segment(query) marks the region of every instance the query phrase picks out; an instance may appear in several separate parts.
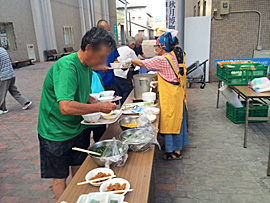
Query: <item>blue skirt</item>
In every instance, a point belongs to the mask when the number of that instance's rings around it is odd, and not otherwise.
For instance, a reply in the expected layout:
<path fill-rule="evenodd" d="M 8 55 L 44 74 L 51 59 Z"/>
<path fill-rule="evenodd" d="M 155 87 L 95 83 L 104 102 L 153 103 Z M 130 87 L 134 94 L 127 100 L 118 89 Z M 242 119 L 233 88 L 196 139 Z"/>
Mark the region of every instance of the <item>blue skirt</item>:
<path fill-rule="evenodd" d="M 187 129 L 187 123 L 185 105 L 183 107 L 183 118 L 181 128 L 181 130 L 179 134 L 165 134 L 165 144 L 166 152 L 169 153 L 170 153 L 176 150 L 182 150 L 184 146 L 189 144 L 188 134 Z"/>

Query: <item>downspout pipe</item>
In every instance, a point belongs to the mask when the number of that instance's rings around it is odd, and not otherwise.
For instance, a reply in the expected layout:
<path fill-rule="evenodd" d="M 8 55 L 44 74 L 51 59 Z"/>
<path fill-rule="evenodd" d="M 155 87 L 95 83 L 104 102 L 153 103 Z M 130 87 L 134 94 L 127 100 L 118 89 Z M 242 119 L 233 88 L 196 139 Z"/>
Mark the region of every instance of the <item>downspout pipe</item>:
<path fill-rule="evenodd" d="M 261 27 L 262 15 L 260 11 L 256 10 L 240 10 L 238 11 L 231 11 L 229 14 L 245 13 L 257 13 L 259 16 L 259 24 L 257 40 L 257 50 L 262 50 L 262 46 L 260 45 L 261 31 Z"/>
<path fill-rule="evenodd" d="M 95 13 L 94 0 L 89 0 L 90 4 L 91 14 L 91 22 L 93 28 L 96 24 Z"/>

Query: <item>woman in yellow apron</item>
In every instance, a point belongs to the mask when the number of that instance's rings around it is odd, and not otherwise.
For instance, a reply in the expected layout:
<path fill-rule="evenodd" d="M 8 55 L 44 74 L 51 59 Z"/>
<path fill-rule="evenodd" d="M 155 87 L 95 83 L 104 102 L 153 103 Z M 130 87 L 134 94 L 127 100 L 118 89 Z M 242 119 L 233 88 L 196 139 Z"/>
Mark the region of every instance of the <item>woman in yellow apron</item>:
<path fill-rule="evenodd" d="M 161 112 L 160 115 L 160 120 L 159 133 L 164 134 L 165 138 L 165 143 L 166 153 L 164 157 L 166 160 L 170 160 L 181 159 L 181 151 L 185 145 L 189 143 L 188 139 L 186 119 L 184 104 L 185 97 L 186 99 L 184 88 L 185 88 L 184 84 L 181 80 L 181 76 L 179 73 L 179 69 L 177 59 L 170 53 L 178 43 L 178 39 L 171 34 L 170 32 L 166 32 L 157 40 L 154 46 L 155 52 L 158 56 L 154 57 L 150 59 L 143 60 L 135 59 L 128 59 L 125 63 L 132 63 L 137 66 L 144 67 L 150 70 L 156 70 L 158 74 L 158 79 L 159 95 Z"/>

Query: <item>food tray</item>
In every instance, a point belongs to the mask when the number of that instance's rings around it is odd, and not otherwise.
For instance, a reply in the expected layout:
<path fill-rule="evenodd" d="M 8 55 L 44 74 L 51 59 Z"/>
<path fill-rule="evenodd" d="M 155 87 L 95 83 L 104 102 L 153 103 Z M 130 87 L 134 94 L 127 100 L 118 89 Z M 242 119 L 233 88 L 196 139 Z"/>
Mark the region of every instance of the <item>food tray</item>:
<path fill-rule="evenodd" d="M 154 104 L 150 102 L 140 102 L 136 103 L 132 103 L 126 104 L 121 108 L 123 114 L 126 115 L 131 115 L 138 114 L 140 113 L 142 109 L 133 109 L 131 108 L 135 106 L 144 107 L 155 107 L 159 104 Z"/>
<path fill-rule="evenodd" d="M 118 116 L 114 119 L 109 120 L 107 119 L 102 118 L 102 115 L 100 118 L 97 122 L 93 123 L 90 123 L 83 120 L 82 122 L 81 120 L 81 124 L 90 126 L 103 125 L 107 125 L 115 123 L 121 116 L 122 115 L 122 111 L 121 111 Z"/>

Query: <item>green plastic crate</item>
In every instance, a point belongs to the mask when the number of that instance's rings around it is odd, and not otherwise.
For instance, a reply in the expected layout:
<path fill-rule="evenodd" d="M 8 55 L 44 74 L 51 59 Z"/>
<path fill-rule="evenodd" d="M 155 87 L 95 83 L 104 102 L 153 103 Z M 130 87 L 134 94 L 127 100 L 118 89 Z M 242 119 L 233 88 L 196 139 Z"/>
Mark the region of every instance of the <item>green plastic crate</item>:
<path fill-rule="evenodd" d="M 218 65 L 217 68 L 216 77 L 221 81 L 223 81 L 224 80 L 223 75 L 223 71 L 225 70 Z"/>
<path fill-rule="evenodd" d="M 244 101 L 240 102 L 242 103 L 244 107 L 237 108 L 230 103 L 228 101 L 226 104 L 226 117 L 236 124 L 245 123 L 246 107 L 246 102 Z M 250 117 L 268 117 L 268 112 L 269 106 L 262 103 L 258 101 L 250 101 L 249 116 Z M 265 121 L 249 121 L 249 123 L 262 122 L 267 122 Z"/>
<path fill-rule="evenodd" d="M 248 82 L 253 80 L 254 78 L 267 77 L 267 75 L 268 67 L 265 65 L 257 63 L 247 63 L 245 64 L 224 64 L 222 69 L 219 65 L 217 68 L 217 78 L 222 81 L 224 81 L 225 84 L 230 85 L 248 85 Z"/>

